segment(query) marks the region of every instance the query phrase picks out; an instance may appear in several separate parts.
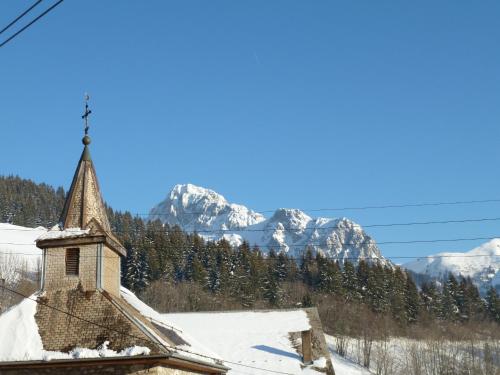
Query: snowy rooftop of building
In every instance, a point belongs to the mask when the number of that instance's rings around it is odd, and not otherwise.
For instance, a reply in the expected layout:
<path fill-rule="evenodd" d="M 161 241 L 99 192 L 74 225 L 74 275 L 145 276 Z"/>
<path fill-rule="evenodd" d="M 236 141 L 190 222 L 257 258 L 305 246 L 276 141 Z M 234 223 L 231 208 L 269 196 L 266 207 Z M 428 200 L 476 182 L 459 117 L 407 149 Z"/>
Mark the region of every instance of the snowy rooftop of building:
<path fill-rule="evenodd" d="M 313 365 L 304 366 L 301 357 L 293 343 L 289 334 L 311 329 L 308 314 L 303 310 L 226 312 L 161 314 L 142 302 L 129 290 L 121 288 L 122 298 L 155 326 L 161 326 L 175 332 L 176 336 L 181 340 L 179 345 L 169 347 L 183 357 L 229 367 L 229 374 L 251 373 L 256 375 L 269 373 L 269 370 L 291 374 L 319 374 L 318 369 L 326 366 L 328 360 L 324 357 L 318 358 Z M 9 340 L 0 340 L 0 362 L 27 361 L 48 361 L 53 360 L 110 357 L 125 357 L 150 354 L 150 348 L 139 346 L 129 347 L 119 351 L 109 350 L 107 341 L 97 348 L 73 348 L 69 353 L 45 351 L 35 318 L 37 307 L 36 294 L 0 315 L 0 331 L 3 337 L 9 337 Z"/>
<path fill-rule="evenodd" d="M 42 340 L 35 317 L 37 310 L 37 299 L 41 294 L 34 294 L 0 315 L 0 329 L 1 337 L 9 337 L 9 340 L 0 340 L 0 362 L 33 361 L 47 361 L 59 359 L 71 359 L 113 357 L 127 357 L 139 355 L 150 355 L 151 349 L 141 346 L 135 346 L 124 348 L 118 352 L 108 348 L 109 343 L 105 341 L 97 348 L 86 348 L 76 347 L 68 352 L 57 352 L 44 350 Z M 174 326 L 155 311 L 141 301 L 131 292 L 122 287 L 122 297 L 144 317 L 155 325 L 160 330 L 151 330 L 144 324 L 143 329 L 148 329 L 160 342 L 172 352 L 177 352 L 181 357 L 193 359 L 207 363 L 217 364 L 221 361 L 216 354 L 198 343 L 181 329 Z M 164 334 L 175 330 L 175 336 L 181 344 L 174 347 Z"/>
<path fill-rule="evenodd" d="M 326 366 L 327 359 L 323 357 L 318 358 L 313 365 L 304 366 L 301 355 L 297 351 L 292 341 L 290 334 L 311 329 L 310 320 L 305 310 L 292 310 L 248 311 L 226 312 L 188 313 L 163 314 L 164 319 L 184 328 L 187 333 L 203 345 L 208 346 L 219 354 L 225 361 L 226 366 L 231 367 L 229 374 L 248 374 L 263 375 L 271 372 L 302 375 L 307 374 L 319 374 Z"/>
<path fill-rule="evenodd" d="M 59 225 L 57 225 L 52 228 L 37 238 L 37 241 L 47 240 L 51 239 L 74 238 L 88 235 L 90 231 L 89 229 L 72 228 L 68 228 L 64 230 L 59 227 Z"/>

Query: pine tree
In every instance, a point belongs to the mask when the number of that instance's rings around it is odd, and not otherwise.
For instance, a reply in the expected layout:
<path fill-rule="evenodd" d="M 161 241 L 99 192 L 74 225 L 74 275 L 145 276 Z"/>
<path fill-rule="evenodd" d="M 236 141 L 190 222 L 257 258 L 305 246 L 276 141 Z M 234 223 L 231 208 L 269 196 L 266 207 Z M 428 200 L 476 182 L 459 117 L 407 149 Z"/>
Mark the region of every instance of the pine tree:
<path fill-rule="evenodd" d="M 397 322 L 401 324 L 405 324 L 408 322 L 409 318 L 407 314 L 406 295 L 406 284 L 407 282 L 406 277 L 401 268 L 397 267 L 393 273 L 390 284 L 390 304 L 392 315 Z"/>
<path fill-rule="evenodd" d="M 149 272 L 149 265 L 147 259 L 146 253 L 144 251 L 140 251 L 135 247 L 131 247 L 127 254 L 127 263 L 126 280 L 126 284 L 131 290 L 135 292 L 139 292 L 143 291 L 146 286 L 149 285 L 149 281 L 150 277 Z"/>
<path fill-rule="evenodd" d="M 363 260 L 360 260 L 357 266 L 356 271 L 356 277 L 358 292 L 362 299 L 367 303 L 371 304 L 373 301 L 371 293 L 375 294 L 375 290 L 367 290 L 375 285 L 369 285 L 370 282 L 376 281 L 372 279 L 370 281 L 370 276 L 371 270 L 367 262 Z"/>
<path fill-rule="evenodd" d="M 317 265 L 313 255 L 312 248 L 308 247 L 302 256 L 300 273 L 301 272 L 303 282 L 307 285 L 314 288 L 317 284 L 318 276 Z"/>
<path fill-rule="evenodd" d="M 422 302 L 423 308 L 429 315 L 432 318 L 438 317 L 440 315 L 441 307 L 440 309 L 441 303 L 441 297 L 437 287 L 434 282 L 424 282 L 421 287 L 420 298 Z"/>
<path fill-rule="evenodd" d="M 276 307 L 280 306 L 283 296 L 283 292 L 280 285 L 272 266 L 270 266 L 264 278 L 263 283 L 264 297 L 268 300 L 271 305 Z"/>
<path fill-rule="evenodd" d="M 459 317 L 460 309 L 459 311 L 458 302 L 460 299 L 460 295 L 457 281 L 453 274 L 449 274 L 448 278 L 443 287 L 440 310 L 440 317 L 445 320 L 452 321 L 456 321 Z"/>
<path fill-rule="evenodd" d="M 405 294 L 405 304 L 407 323 L 412 323 L 416 322 L 419 314 L 421 303 L 420 298 L 417 287 L 415 283 L 411 278 L 410 274 L 406 273 L 406 282 L 404 296 Z"/>
<path fill-rule="evenodd" d="M 486 298 L 486 302 L 487 310 L 489 315 L 492 320 L 498 323 L 500 323 L 500 299 L 497 292 L 495 288 L 492 287 L 491 286 L 487 292 Z"/>
<path fill-rule="evenodd" d="M 351 262 L 346 262 L 343 269 L 342 276 L 342 284 L 345 296 L 347 301 L 358 301 L 361 299 L 361 295 L 359 293 L 359 288 L 355 268 Z"/>

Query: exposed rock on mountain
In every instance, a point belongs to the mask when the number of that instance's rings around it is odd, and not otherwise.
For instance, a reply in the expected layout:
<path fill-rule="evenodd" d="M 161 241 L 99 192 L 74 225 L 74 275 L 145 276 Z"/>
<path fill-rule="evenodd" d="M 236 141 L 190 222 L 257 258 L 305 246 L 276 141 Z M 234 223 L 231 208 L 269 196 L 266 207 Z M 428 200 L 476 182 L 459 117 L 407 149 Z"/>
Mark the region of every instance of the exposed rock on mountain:
<path fill-rule="evenodd" d="M 267 219 L 261 214 L 241 205 L 229 203 L 222 195 L 208 189 L 188 184 L 174 186 L 167 198 L 152 209 L 149 216 L 151 220 L 158 219 L 170 225 L 177 225 L 186 231 L 192 232 L 196 231 L 205 238 L 213 240 L 224 238 L 234 245 L 247 241 L 252 245 L 258 245 L 265 253 L 271 249 L 286 252 L 289 256 L 298 257 L 308 247 L 329 257 L 334 257 L 340 260 L 348 260 L 355 261 L 361 258 L 378 259 L 384 264 L 388 261 L 383 258 L 374 240 L 357 224 L 346 218 L 335 219 L 329 218 L 312 218 L 298 209 L 277 209 L 271 217 Z"/>

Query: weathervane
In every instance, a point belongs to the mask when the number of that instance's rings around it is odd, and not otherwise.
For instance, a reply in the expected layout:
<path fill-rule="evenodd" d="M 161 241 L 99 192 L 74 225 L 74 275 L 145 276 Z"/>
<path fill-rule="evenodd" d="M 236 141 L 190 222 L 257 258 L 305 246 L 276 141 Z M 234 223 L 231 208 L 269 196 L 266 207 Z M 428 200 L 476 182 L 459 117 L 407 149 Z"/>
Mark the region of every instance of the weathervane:
<path fill-rule="evenodd" d="M 84 97 L 85 101 L 85 112 L 82 116 L 82 119 L 84 119 L 85 127 L 84 129 L 85 135 L 88 135 L 89 126 L 88 123 L 88 117 L 92 112 L 90 109 L 89 111 L 88 102 L 90 98 L 88 94 L 86 93 Z"/>

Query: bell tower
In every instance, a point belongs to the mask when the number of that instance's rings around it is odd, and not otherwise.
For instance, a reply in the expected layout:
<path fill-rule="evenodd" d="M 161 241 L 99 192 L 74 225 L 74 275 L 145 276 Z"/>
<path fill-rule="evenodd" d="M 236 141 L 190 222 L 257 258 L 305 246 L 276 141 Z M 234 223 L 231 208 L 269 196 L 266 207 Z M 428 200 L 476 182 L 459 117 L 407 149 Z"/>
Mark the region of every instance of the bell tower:
<path fill-rule="evenodd" d="M 126 251 L 112 232 L 100 190 L 95 169 L 90 154 L 89 146 L 91 142 L 88 132 L 88 117 L 91 112 L 88 108 L 88 96 L 86 96 L 85 114 L 81 117 L 85 120 L 85 134 L 82 140 L 84 147 L 69 190 L 59 224 L 37 239 L 36 246 L 43 250 L 42 283 L 42 290 L 51 291 L 73 289 L 79 287 L 85 291 L 98 290 L 104 290 L 116 296 L 120 294 L 120 266 L 121 256 L 126 256 Z"/>

